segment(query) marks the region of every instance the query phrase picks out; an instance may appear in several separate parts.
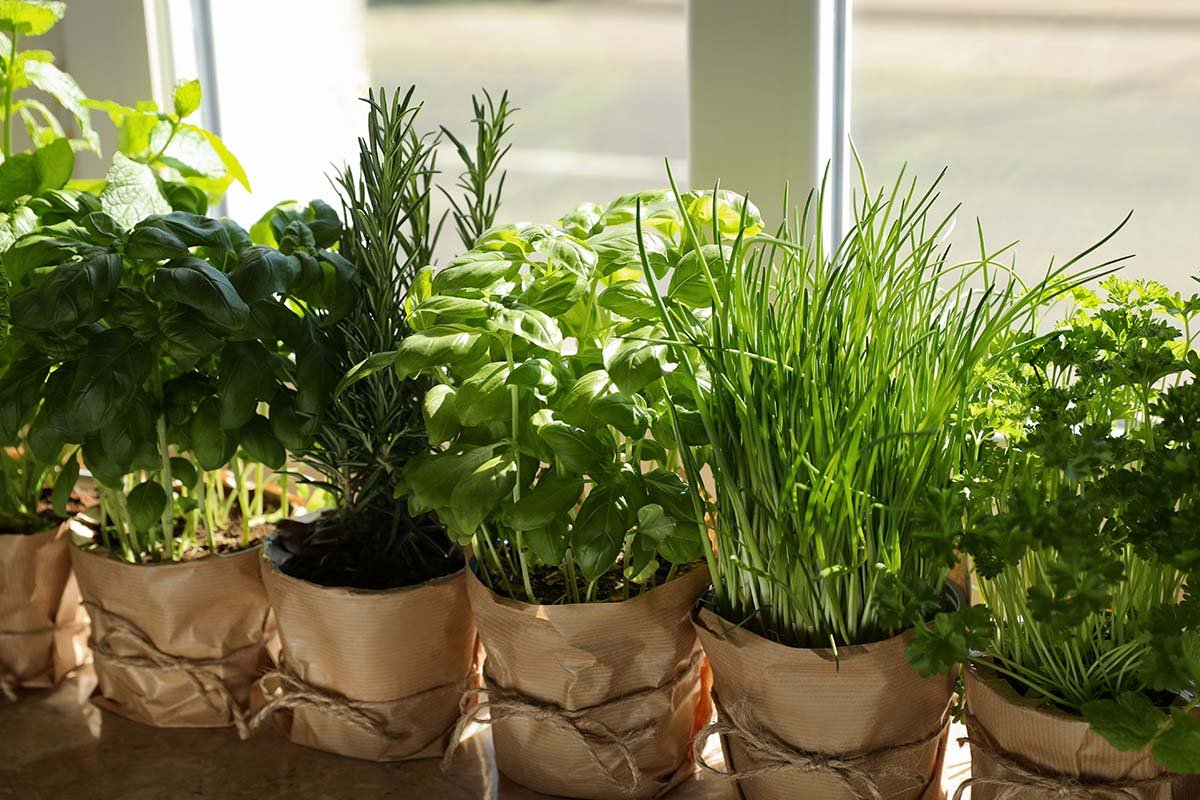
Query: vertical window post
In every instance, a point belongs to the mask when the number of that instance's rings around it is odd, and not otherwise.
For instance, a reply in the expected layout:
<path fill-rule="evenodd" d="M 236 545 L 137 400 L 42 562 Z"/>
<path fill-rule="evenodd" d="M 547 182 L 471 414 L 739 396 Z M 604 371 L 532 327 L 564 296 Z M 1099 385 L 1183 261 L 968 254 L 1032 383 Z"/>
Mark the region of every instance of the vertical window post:
<path fill-rule="evenodd" d="M 828 167 L 830 214 L 826 222 L 830 233 L 839 240 L 845 222 L 849 99 L 848 45 L 851 0 L 756 0 L 752 3 L 729 3 L 722 0 L 690 0 L 688 25 L 689 49 L 690 146 L 688 150 L 692 188 L 711 188 L 719 177 L 724 188 L 747 193 L 772 224 L 782 219 L 784 185 L 789 185 L 791 206 L 802 204 L 810 188 L 819 186 Z"/>

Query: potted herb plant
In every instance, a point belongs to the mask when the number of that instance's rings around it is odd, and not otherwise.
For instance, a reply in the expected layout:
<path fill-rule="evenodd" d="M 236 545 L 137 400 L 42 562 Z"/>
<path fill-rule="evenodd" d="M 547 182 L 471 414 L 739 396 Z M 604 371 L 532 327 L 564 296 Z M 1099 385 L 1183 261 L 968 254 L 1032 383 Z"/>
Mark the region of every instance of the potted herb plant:
<path fill-rule="evenodd" d="M 83 627 L 76 591 L 70 588 L 70 562 L 63 528 L 73 487 L 64 483 L 51 501 L 49 487 L 54 481 L 63 453 L 34 450 L 11 411 L 13 396 L 31 388 L 6 382 L 0 386 L 0 560 L 0 694 L 14 699 L 17 687 L 52 686 L 79 663 L 83 653 L 79 641 Z M 34 228 L 50 201 L 38 196 L 59 192 L 72 175 L 76 147 L 95 150 L 99 146 L 86 109 L 75 100 L 82 95 L 72 78 L 45 58 L 46 53 L 18 49 L 26 37 L 46 34 L 63 15 L 62 5 L 15 2 L 0 10 L 0 51 L 4 52 L 0 88 L 5 103 L 0 111 L 0 145 L 4 158 L 0 166 L 0 252 L 7 250 L 16 238 Z M 0 375 L 14 354 L 8 342 L 9 288 L 5 270 L 0 266 Z M 56 115 L 42 101 L 30 96 L 29 87 L 46 90 L 65 107 L 80 135 L 71 139 Z M 31 150 L 15 152 L 13 132 L 19 126 L 27 132 Z"/>
<path fill-rule="evenodd" d="M 691 736 L 709 714 L 702 657 L 690 625 L 690 609 L 709 581 L 701 560 L 705 536 L 703 503 L 679 476 L 681 454 L 699 434 L 694 425 L 675 426 L 670 409 L 692 421 L 683 372 L 670 372 L 647 280 L 665 278 L 668 263 L 685 244 L 683 218 L 712 216 L 715 199 L 703 193 L 676 204 L 662 192 L 621 198 L 606 209 L 587 205 L 549 225 L 514 225 L 488 231 L 474 249 L 417 277 L 410 318 L 414 333 L 400 345 L 392 364 L 403 375 L 430 375 L 435 382 L 423 399 L 426 428 L 439 451 L 414 458 L 403 470 L 401 491 L 414 511 L 431 511 L 474 556 L 466 587 L 487 658 L 484 669 L 486 701 L 465 714 L 459 729 L 488 713 L 499 769 L 508 777 L 545 794 L 584 798 L 652 797 L 686 774 Z M 644 239 L 651 264 L 644 273 L 632 219 L 640 199 L 659 199 Z M 757 213 L 737 196 L 721 195 L 715 204 L 720 214 Z"/>
<path fill-rule="evenodd" d="M 342 198 L 344 229 L 330 208 L 279 208 L 254 231 L 289 252 L 291 235 L 313 219 L 328 219 L 329 225 L 311 230 L 319 245 L 336 245 L 353 288 L 344 300 L 307 318 L 329 336 L 326 348 L 307 355 L 333 370 L 329 381 L 315 382 L 300 362 L 301 386 L 328 400 L 310 443 L 292 452 L 333 498 L 333 507 L 319 517 L 282 523 L 267 548 L 261 571 L 280 629 L 282 648 L 279 666 L 262 680 L 269 702 L 255 717 L 256 725 L 276 713 L 292 742 L 357 758 L 384 761 L 440 756 L 457 717 L 460 694 L 474 678 L 476 638 L 467 603 L 462 556 L 435 517 L 396 498 L 395 486 L 406 465 L 431 449 L 420 406 L 427 380 L 380 367 L 406 342 L 410 331 L 410 288 L 417 269 L 432 263 L 442 220 L 432 213 L 438 137 L 419 128 L 421 106 L 412 91 L 372 94 L 357 165 L 345 169 L 335 181 Z M 467 247 L 492 223 L 504 179 L 496 177 L 510 112 L 507 96 L 475 102 L 476 144 L 472 152 L 451 135 L 468 167 L 459 184 L 462 194 L 448 194 L 456 227 Z M 301 426 L 314 424 L 314 408 L 297 408 Z"/>
<path fill-rule="evenodd" d="M 13 375 L 0 386 L 0 441 L 6 449 L 0 459 L 0 688 L 10 695 L 17 686 L 49 686 L 79 664 L 85 656 L 86 624 L 71 574 L 64 516 L 79 509 L 81 497 L 72 493 L 78 467 L 54 437 L 25 429 L 20 411 L 36 398 L 37 383 L 23 378 L 33 356 L 15 340 L 8 340 L 9 271 L 16 273 L 20 265 L 0 263 L 0 375 L 13 365 Z M 105 182 L 72 181 L 76 150 L 99 152 L 99 140 L 90 123 L 89 102 L 71 76 L 57 68 L 47 51 L 20 49 L 29 39 L 47 33 L 65 13 L 64 3 L 14 1 L 0 9 L 0 83 L 3 161 L 0 165 L 0 255 L 37 226 L 61 224 L 101 209 Z M 199 102 L 199 83 L 181 85 L 176 114 L 141 121 L 140 130 L 162 147 L 152 155 L 127 152 L 171 173 L 155 180 L 160 188 L 180 203 L 199 190 L 184 181 L 224 188 L 232 178 L 223 167 L 213 174 L 211 162 L 236 164 L 236 159 L 205 158 L 207 151 L 228 153 L 214 135 L 182 121 Z M 189 150 L 164 145 L 156 125 L 201 140 Z M 23 132 L 31 149 L 16 153 L 16 139 Z M 52 97 L 66 114 L 53 111 L 42 100 Z"/>
<path fill-rule="evenodd" d="M 981 800 L 1018 792 L 1080 786 L 1082 791 L 1160 800 L 1190 796 L 1178 774 L 1200 772 L 1200 609 L 1194 583 L 1200 561 L 1200 358 L 1194 346 L 1200 295 L 1186 299 L 1155 283 L 1110 278 L 1102 284 L 1103 295 L 1076 289 L 1077 308 L 1057 330 L 1020 348 L 989 389 L 1008 421 L 1003 437 L 980 437 L 980 456 L 963 477 L 968 523 L 962 541 L 977 565 L 983 606 L 943 618 L 921 632 L 911 647 L 915 662 L 928 671 L 957 658 L 966 661 L 966 718 L 972 749 L 972 778 L 964 783 Z"/>
<path fill-rule="evenodd" d="M 747 798 L 937 797 L 955 675 L 949 669 L 924 678 L 908 665 L 904 651 L 916 627 L 954 598 L 948 578 L 957 561 L 956 527 L 941 519 L 942 498 L 967 457 L 967 442 L 952 423 L 976 394 L 981 369 L 1013 326 L 1025 321 L 1050 292 L 1047 281 L 1064 277 L 1069 264 L 1025 291 L 982 245 L 979 259 L 955 265 L 938 243 L 951 220 L 933 214 L 938 185 L 873 193 L 864 180 L 851 227 L 842 242 L 827 242 L 822 226 L 827 195 L 818 191 L 773 235 L 754 236 L 748 221 L 712 219 L 714 234 L 727 224 L 734 231 L 727 247 L 691 247 L 675 268 L 686 275 L 661 292 L 651 284 L 664 326 L 686 372 L 707 445 L 717 500 L 712 551 L 706 549 L 714 587 L 696 614 L 696 631 L 712 663 L 718 722 L 699 734 L 696 754 L 713 733 L 723 736 L 727 772 Z M 697 489 L 704 478 L 691 463 L 688 471 Z M 698 756 L 702 770 L 717 771 Z"/>
<path fill-rule="evenodd" d="M 285 445 L 304 435 L 285 410 L 313 402 L 312 390 L 296 389 L 303 374 L 316 384 L 327 379 L 320 364 L 294 354 L 323 348 L 323 334 L 288 305 L 332 303 L 341 290 L 335 255 L 311 246 L 302 256 L 251 244 L 249 235 L 234 223 L 171 209 L 151 166 L 117 154 L 99 196 L 100 209 L 36 229 L 19 239 L 3 260 L 11 284 L 11 334 L 20 344 L 5 377 L 9 392 L 6 413 L 46 450 L 68 448 L 62 483 L 72 484 L 81 460 L 96 481 L 100 497 L 89 539 L 70 553 L 92 624 L 92 643 L 102 699 L 109 707 L 131 718 L 157 725 L 202 726 L 240 724 L 251 685 L 258 674 L 269 635 L 267 602 L 258 572 L 256 544 L 268 511 L 288 514 L 286 494 L 270 509 L 264 472 L 284 467 Z M 177 92 L 175 120 L 189 114 L 198 98 L 185 83 Z M 190 206 L 206 203 L 203 193 L 185 192 L 175 196 Z"/>

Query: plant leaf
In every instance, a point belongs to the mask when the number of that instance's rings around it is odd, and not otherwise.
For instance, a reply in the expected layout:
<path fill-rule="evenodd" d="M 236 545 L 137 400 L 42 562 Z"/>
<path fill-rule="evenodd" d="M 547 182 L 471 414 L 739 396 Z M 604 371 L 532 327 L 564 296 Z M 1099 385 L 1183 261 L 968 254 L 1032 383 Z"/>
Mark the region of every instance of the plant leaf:
<path fill-rule="evenodd" d="M 114 154 L 113 161 L 106 175 L 106 184 L 99 197 L 104 211 L 126 229 L 131 228 L 140 221 L 154 214 L 167 214 L 173 210 L 160 191 L 153 170 L 148 166 L 135 162 L 118 152 Z"/>

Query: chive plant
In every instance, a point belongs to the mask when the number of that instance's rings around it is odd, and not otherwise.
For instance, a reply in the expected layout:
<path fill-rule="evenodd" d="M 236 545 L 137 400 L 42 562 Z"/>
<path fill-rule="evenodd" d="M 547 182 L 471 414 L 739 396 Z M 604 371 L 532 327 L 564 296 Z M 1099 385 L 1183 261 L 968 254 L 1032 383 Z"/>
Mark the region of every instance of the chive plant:
<path fill-rule="evenodd" d="M 1051 270 L 1042 281 L 1028 288 L 997 260 L 1007 247 L 989 253 L 982 241 L 979 258 L 954 264 L 941 243 L 954 215 L 934 212 L 940 178 L 922 191 L 902 174 L 891 192 L 870 193 L 860 169 L 862 195 L 854 207 L 853 226 L 842 242 L 830 243 L 813 220 L 825 218 L 827 194 L 823 186 L 774 235 L 738 236 L 727 249 L 696 250 L 704 274 L 698 284 L 712 313 L 707 320 L 668 304 L 652 283 L 664 323 L 681 357 L 690 349 L 701 355 L 692 390 L 711 448 L 711 468 L 717 496 L 714 547 L 708 554 L 714 583 L 713 606 L 724 617 L 788 645 L 814 647 L 874 642 L 909 628 L 932 615 L 942 605 L 948 573 L 956 562 L 955 526 L 939 518 L 942 497 L 968 457 L 967 442 L 955 426 L 978 388 L 980 371 L 1009 331 L 1024 324 L 1060 283 L 1081 281 L 1097 270 L 1070 272 L 1073 262 Z M 694 464 L 688 468 L 698 495 L 703 481 Z"/>

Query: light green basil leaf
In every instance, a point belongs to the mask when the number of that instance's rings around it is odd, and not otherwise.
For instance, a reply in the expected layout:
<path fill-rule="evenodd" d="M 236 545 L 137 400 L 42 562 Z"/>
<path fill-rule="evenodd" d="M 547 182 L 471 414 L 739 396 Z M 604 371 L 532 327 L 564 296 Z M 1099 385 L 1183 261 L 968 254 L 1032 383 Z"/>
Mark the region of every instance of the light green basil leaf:
<path fill-rule="evenodd" d="M 508 512 L 508 522 L 514 530 L 529 531 L 567 520 L 570 511 L 579 500 L 584 483 L 580 478 L 572 476 L 561 476 L 550 470 L 545 473 L 533 488 L 516 502 Z"/>
<path fill-rule="evenodd" d="M 425 395 L 422 406 L 423 415 L 430 444 L 438 445 L 449 441 L 461 430 L 456 405 L 456 390 L 452 387 L 441 384 L 432 387 Z"/>

